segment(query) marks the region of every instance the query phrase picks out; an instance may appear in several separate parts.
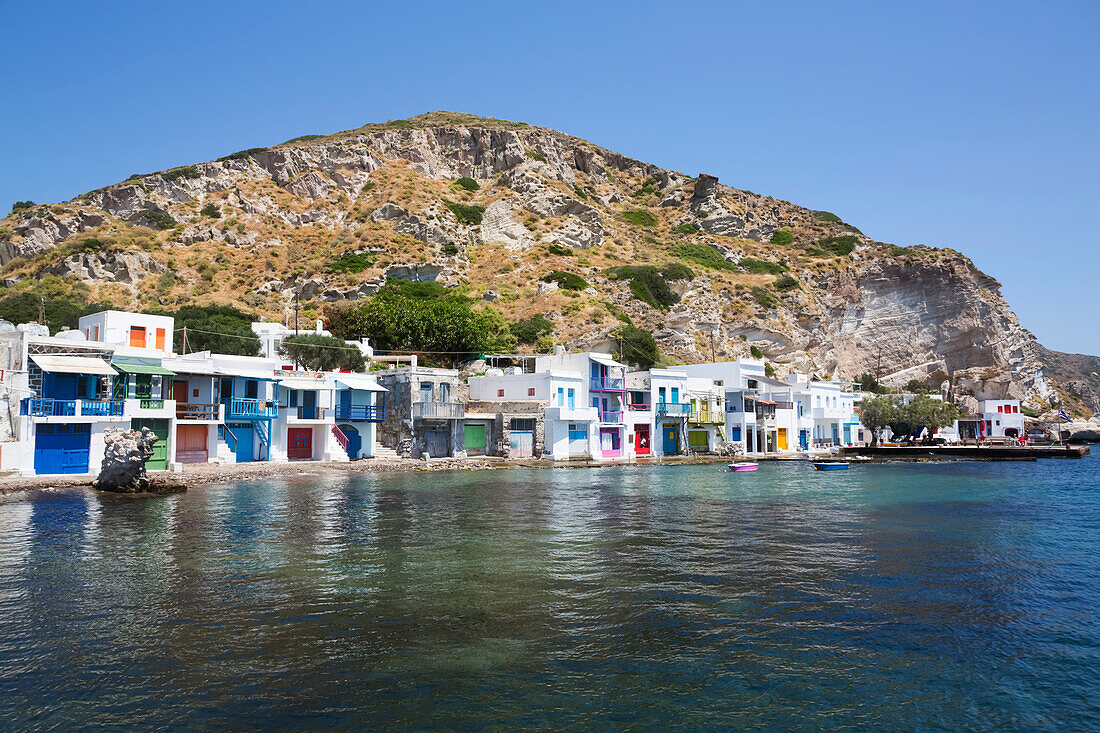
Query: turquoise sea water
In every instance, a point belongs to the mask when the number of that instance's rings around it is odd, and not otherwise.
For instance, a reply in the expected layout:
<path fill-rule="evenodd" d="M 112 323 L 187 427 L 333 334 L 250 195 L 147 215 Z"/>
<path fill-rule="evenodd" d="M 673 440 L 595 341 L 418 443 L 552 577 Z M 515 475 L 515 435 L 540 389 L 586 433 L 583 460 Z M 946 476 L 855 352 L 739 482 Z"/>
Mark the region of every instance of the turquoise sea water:
<path fill-rule="evenodd" d="M 1100 456 L 1033 463 L 881 464 L 822 474 L 802 464 L 763 464 L 756 474 L 723 473 L 715 466 L 492 471 L 348 476 L 319 474 L 200 488 L 168 498 L 137 499 L 66 490 L 0 497 L 0 729 L 132 727 L 498 729 L 899 729 L 1100 730 Z"/>

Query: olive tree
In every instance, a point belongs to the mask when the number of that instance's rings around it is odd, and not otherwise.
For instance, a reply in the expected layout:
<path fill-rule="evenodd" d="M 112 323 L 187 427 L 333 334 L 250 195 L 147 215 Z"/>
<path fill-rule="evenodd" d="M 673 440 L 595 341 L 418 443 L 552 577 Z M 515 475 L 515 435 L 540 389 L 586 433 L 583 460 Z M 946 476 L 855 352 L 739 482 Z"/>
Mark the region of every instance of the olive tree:
<path fill-rule="evenodd" d="M 864 399 L 861 408 L 861 423 L 871 431 L 871 447 L 876 447 L 878 440 L 878 434 L 883 428 L 897 424 L 901 415 L 901 397 L 894 395 L 883 395 Z"/>

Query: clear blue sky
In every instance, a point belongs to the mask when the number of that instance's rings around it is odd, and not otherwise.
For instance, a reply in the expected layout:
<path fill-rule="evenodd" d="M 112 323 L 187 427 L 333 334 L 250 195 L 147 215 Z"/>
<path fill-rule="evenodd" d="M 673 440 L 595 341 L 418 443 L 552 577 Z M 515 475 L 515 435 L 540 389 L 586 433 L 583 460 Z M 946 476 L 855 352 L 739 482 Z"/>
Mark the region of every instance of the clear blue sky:
<path fill-rule="evenodd" d="M 957 248 L 1004 284 L 1004 293 L 1022 320 L 1048 347 L 1100 354 L 1100 248 L 1094 216 L 1100 203 L 1100 2 L 893 2 L 497 3 L 348 2 L 22 3 L 0 0 L 0 73 L 5 99 L 0 140 L 0 208 L 16 200 L 57 201 L 141 172 L 210 159 L 237 150 L 443 108 L 551 126 L 640 159 L 689 173 L 712 172 L 725 183 L 837 213 L 875 239 L 901 244 L 923 243 Z"/>

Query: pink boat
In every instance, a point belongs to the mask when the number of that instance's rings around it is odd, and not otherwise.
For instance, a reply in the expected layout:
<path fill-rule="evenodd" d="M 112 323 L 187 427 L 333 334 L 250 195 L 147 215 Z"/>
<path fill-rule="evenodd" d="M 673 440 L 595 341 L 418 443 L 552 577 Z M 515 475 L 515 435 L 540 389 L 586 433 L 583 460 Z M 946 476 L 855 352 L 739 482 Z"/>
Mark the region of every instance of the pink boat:
<path fill-rule="evenodd" d="M 729 470 L 737 472 L 748 471 L 756 471 L 758 468 L 758 463 L 743 462 L 741 463 L 732 463 L 728 465 Z"/>

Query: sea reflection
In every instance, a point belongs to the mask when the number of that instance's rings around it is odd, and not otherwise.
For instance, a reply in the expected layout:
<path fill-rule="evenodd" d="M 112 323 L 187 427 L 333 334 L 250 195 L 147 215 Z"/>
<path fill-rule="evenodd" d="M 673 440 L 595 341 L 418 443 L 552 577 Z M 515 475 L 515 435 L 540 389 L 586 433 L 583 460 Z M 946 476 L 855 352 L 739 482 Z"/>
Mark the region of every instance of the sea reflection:
<path fill-rule="evenodd" d="M 67 490 L 5 497 L 0 502 L 0 691 L 12 704 L 0 713 L 0 727 L 147 726 L 294 727 L 482 727 L 875 727 L 1096 727 L 1096 628 L 1089 620 L 1098 600 L 1097 501 L 1078 487 L 1094 484 L 1094 471 L 1053 462 L 1048 466 L 862 466 L 843 475 L 818 477 L 801 465 L 765 465 L 755 474 L 728 474 L 709 466 L 359 475 L 308 475 L 194 489 L 183 495 L 147 500 Z"/>

